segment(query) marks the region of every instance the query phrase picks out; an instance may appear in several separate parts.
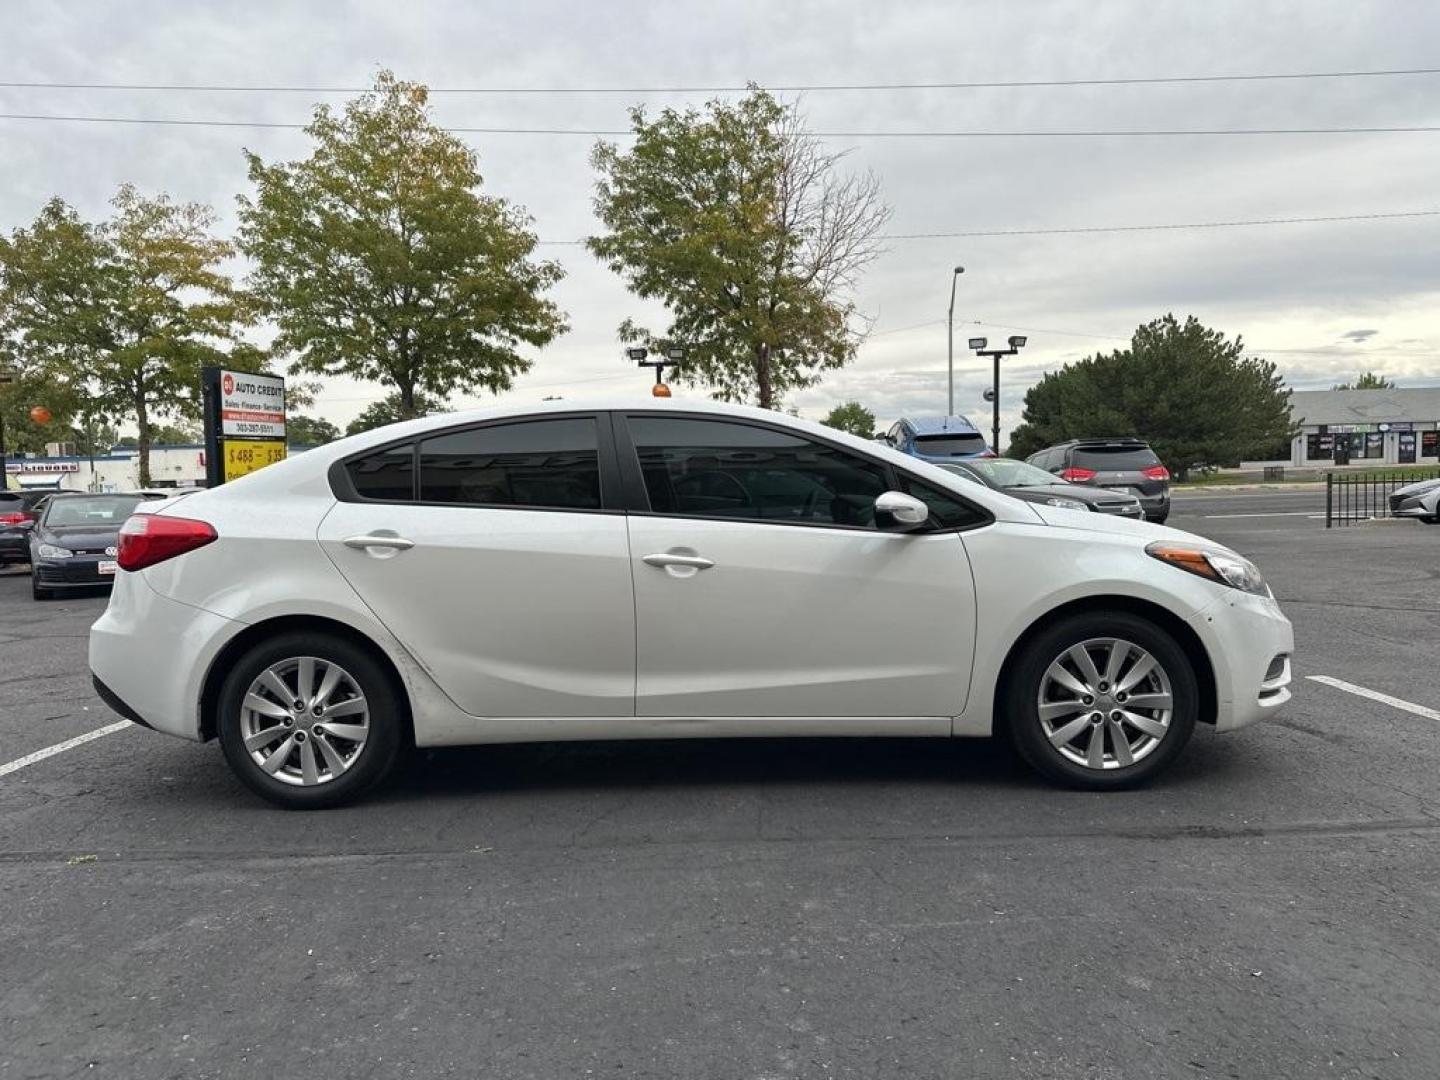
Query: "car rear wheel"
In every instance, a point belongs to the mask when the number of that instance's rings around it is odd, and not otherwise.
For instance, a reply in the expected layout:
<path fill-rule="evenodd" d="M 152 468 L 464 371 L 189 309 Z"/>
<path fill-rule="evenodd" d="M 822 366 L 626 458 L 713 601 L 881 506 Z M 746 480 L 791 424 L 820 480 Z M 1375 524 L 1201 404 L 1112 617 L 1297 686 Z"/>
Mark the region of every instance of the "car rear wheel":
<path fill-rule="evenodd" d="M 1009 737 L 1022 758 L 1043 775 L 1067 786 L 1095 790 L 1123 788 L 1147 782 L 1175 760 L 1191 736 L 1198 713 L 1198 684 L 1189 658 L 1169 634 L 1150 621 L 1125 612 L 1100 612 L 1067 617 L 1029 643 L 1008 678 L 1003 705 Z"/>
<path fill-rule="evenodd" d="M 228 764 L 244 784 L 269 801 L 289 809 L 316 809 L 348 803 L 384 780 L 393 771 L 406 745 L 403 704 L 388 673 L 369 651 L 341 638 L 303 632 L 280 635 L 251 649 L 233 668 L 221 688 L 217 729 Z"/>

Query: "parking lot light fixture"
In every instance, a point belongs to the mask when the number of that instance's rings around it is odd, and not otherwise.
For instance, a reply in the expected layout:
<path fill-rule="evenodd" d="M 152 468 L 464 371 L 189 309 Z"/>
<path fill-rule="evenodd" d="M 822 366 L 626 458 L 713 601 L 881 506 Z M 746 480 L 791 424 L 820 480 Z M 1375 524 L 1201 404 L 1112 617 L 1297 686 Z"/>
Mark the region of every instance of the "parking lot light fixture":
<path fill-rule="evenodd" d="M 999 387 L 1000 357 L 1017 354 L 1027 343 L 1027 336 L 1015 335 L 1008 338 L 1008 348 L 990 350 L 986 348 L 987 342 L 985 338 L 970 339 L 969 345 L 979 356 L 993 358 L 993 377 L 992 388 L 985 393 L 985 398 L 991 402 L 993 410 L 992 433 L 992 448 L 996 454 L 1000 454 Z"/>

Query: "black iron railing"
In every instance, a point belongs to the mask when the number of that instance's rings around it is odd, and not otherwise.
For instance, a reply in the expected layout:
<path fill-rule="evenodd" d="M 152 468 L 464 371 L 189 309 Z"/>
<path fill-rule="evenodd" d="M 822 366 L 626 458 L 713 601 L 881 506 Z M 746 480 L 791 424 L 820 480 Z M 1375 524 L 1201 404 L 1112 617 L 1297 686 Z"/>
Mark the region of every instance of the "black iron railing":
<path fill-rule="evenodd" d="M 1399 473 L 1383 473 L 1360 471 L 1349 473 L 1327 472 L 1326 477 L 1326 527 L 1350 525 L 1375 519 L 1390 517 L 1390 495 L 1397 489 L 1420 480 L 1440 477 L 1440 469 L 1417 469 Z"/>

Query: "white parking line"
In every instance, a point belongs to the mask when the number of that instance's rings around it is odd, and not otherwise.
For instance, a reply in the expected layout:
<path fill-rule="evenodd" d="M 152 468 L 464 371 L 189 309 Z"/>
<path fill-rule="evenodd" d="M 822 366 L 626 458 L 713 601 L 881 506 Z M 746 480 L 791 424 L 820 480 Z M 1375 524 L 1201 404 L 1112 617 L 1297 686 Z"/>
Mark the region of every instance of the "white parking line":
<path fill-rule="evenodd" d="M 1324 518 L 1324 514 L 1317 514 L 1313 511 L 1295 511 L 1291 512 L 1255 512 L 1220 514 L 1208 514 L 1203 516 L 1207 519 L 1238 518 L 1253 518 L 1287 516 L 1302 516 Z"/>
<path fill-rule="evenodd" d="M 8 775 L 35 763 L 108 735 L 134 726 L 129 720 L 123 720 L 97 729 L 65 741 L 37 751 L 0 766 L 0 778 Z"/>
<path fill-rule="evenodd" d="M 1404 711 L 1433 720 L 1440 721 L 1440 711 L 1423 706 L 1377 691 L 1328 676 L 1320 675 L 1312 675 L 1305 678 L 1330 687 L 1383 703 Z"/>

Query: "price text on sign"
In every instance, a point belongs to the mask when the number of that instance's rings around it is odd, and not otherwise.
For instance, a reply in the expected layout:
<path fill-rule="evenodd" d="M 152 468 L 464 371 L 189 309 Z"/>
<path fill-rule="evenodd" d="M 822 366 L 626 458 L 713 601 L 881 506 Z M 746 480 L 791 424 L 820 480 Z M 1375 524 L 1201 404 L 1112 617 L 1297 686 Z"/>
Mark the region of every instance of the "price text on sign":
<path fill-rule="evenodd" d="M 286 455 L 286 445 L 281 441 L 257 441 L 225 440 L 223 445 L 224 479 L 229 481 L 284 459 Z"/>

